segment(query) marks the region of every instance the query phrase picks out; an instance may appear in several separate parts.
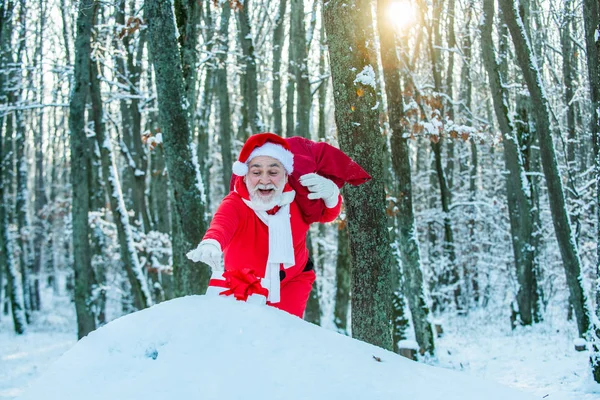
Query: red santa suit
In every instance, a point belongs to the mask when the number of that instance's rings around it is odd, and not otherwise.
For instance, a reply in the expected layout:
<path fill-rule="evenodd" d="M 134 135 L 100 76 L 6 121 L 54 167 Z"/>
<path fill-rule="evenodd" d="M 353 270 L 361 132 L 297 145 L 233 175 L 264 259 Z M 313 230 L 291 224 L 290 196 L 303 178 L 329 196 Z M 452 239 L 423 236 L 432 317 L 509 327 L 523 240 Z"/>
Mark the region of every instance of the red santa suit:
<path fill-rule="evenodd" d="M 242 176 L 237 176 L 235 181 L 233 190 L 225 197 L 216 212 L 203 239 L 217 240 L 224 252 L 225 271 L 248 268 L 252 269 L 257 276 L 267 278 L 270 282 L 269 304 L 299 317 L 303 315 L 316 276 L 313 270 L 305 270 L 309 254 L 306 243 L 306 238 L 310 223 L 305 221 L 296 201 L 294 200 L 295 192 L 287 184 L 282 195 L 282 206 L 266 212 L 255 211 L 252 207 L 246 185 Z M 286 246 L 277 242 L 285 234 L 269 235 L 270 218 L 285 218 L 285 213 L 288 213 L 291 231 L 291 243 L 294 255 L 278 265 L 275 270 L 269 271 L 269 256 Z M 338 195 L 338 204 L 332 208 L 323 207 L 323 212 L 317 222 L 329 222 L 334 220 L 340 212 L 342 198 Z M 270 295 L 275 294 L 275 299 Z"/>

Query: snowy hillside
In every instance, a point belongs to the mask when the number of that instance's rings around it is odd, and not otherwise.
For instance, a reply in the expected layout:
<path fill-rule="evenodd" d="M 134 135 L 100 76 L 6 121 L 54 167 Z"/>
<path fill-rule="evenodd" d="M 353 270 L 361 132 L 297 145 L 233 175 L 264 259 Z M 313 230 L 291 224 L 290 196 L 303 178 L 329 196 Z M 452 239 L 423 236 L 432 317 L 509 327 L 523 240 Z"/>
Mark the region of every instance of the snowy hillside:
<path fill-rule="evenodd" d="M 229 299 L 201 296 L 191 296 L 170 301 L 116 320 L 86 337 L 68 351 L 19 398 L 23 400 L 114 399 L 143 400 L 204 398 L 209 399 L 385 399 L 402 398 L 416 400 L 476 400 L 533 399 L 537 397 L 462 373 L 417 363 L 370 345 L 321 328 L 269 307 L 236 302 Z"/>

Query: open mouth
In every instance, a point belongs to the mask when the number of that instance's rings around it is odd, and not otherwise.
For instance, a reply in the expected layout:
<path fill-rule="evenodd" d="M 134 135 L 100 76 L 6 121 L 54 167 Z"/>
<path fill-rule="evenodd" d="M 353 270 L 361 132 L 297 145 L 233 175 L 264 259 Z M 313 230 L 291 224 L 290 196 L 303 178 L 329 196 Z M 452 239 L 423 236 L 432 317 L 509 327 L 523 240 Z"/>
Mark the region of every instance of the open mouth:
<path fill-rule="evenodd" d="M 258 189 L 258 193 L 263 196 L 267 196 L 273 193 L 274 191 L 274 189 Z"/>

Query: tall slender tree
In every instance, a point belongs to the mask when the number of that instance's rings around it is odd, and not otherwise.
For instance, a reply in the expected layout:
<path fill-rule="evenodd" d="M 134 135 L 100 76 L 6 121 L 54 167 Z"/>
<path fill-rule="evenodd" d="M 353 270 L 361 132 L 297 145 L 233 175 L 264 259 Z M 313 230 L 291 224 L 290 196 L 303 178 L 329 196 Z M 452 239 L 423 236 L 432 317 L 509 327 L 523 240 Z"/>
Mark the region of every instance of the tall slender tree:
<path fill-rule="evenodd" d="M 146 203 L 146 175 L 148 164 L 146 152 L 142 142 L 142 118 L 140 110 L 140 83 L 143 65 L 142 59 L 147 35 L 145 29 L 138 29 L 140 22 L 138 18 L 131 16 L 126 19 L 126 0 L 118 0 L 115 18 L 118 25 L 118 30 L 114 40 L 116 47 L 122 50 L 116 58 L 117 76 L 123 91 L 119 105 L 122 119 L 122 132 L 120 144 L 121 150 L 126 159 L 125 168 L 123 172 L 123 181 L 124 191 L 135 214 L 135 219 L 141 226 L 144 231 L 148 232 L 152 227 Z M 129 14 L 135 15 L 136 1 L 132 0 L 129 7 Z M 136 41 L 135 32 L 139 32 Z"/>
<path fill-rule="evenodd" d="M 221 17 L 218 41 L 218 49 L 216 79 L 218 103 L 219 105 L 219 142 L 221 147 L 222 163 L 222 181 L 225 194 L 229 191 L 229 186 L 232 173 L 232 166 L 233 162 L 232 155 L 232 129 L 227 67 L 228 42 L 229 26 L 231 11 L 230 5 L 226 2 L 221 8 Z"/>
<path fill-rule="evenodd" d="M 213 54 L 215 47 L 215 36 L 216 27 L 211 3 L 207 1 L 202 10 L 204 24 L 203 35 L 206 54 L 211 55 L 205 64 L 205 73 L 204 84 L 198 109 L 196 114 L 198 130 L 198 142 L 197 151 L 199 166 L 202 177 L 207 202 L 206 207 L 210 210 L 211 199 L 210 168 L 212 164 L 210 148 L 211 127 L 209 121 L 212 114 L 215 86 L 216 58 Z"/>
<path fill-rule="evenodd" d="M 12 169 L 12 140 L 13 128 L 13 118 L 11 113 L 0 121 L 0 292 L 4 292 L 4 273 L 6 274 L 7 286 L 7 291 L 12 313 L 14 330 L 18 334 L 25 334 L 27 325 L 24 307 L 23 292 L 18 277 L 18 267 L 13 257 L 12 241 L 9 236 L 9 212 L 8 208 L 11 203 L 8 198 L 13 180 L 11 178 L 12 172 L 8 174 L 7 169 Z M 16 5 L 14 1 L 10 0 L 0 6 L 0 67 L 5 68 L 13 62 L 10 50 L 12 41 L 13 23 Z M 0 99 L 5 102 L 12 97 L 5 89 L 6 80 L 4 73 L 0 79 Z M 0 314 L 4 308 L 4 293 L 0 298 Z M 6 129 L 2 130 L 2 123 L 6 123 Z M 12 74 L 7 74 L 10 78 Z"/>
<path fill-rule="evenodd" d="M 195 115 L 196 105 L 196 99 L 198 72 L 198 53 L 197 48 L 199 41 L 199 26 L 202 7 L 202 2 L 195 0 L 174 0 L 174 6 L 177 28 L 180 34 L 178 38 L 180 47 L 183 78 L 186 95 L 189 104 L 191 115 Z"/>
<path fill-rule="evenodd" d="M 77 319 L 78 337 L 82 338 L 96 328 L 95 318 L 92 308 L 92 288 L 94 284 L 94 277 L 90 257 L 89 228 L 88 218 L 89 204 L 88 150 L 87 137 L 85 130 L 85 109 L 89 93 L 90 81 L 89 77 L 91 52 L 91 34 L 99 3 L 91 0 L 82 0 L 79 5 L 75 46 L 74 83 L 69 106 L 69 126 L 71 134 L 70 148 L 71 153 L 72 208 L 73 244 L 74 269 L 75 275 L 74 279 L 75 287 L 74 296 Z"/>
<path fill-rule="evenodd" d="M 457 308 L 461 308 L 461 288 L 460 275 L 457 269 L 456 260 L 456 252 L 452 222 L 450 217 L 451 193 L 447 175 L 443 165 L 443 152 L 442 145 L 444 141 L 441 135 L 434 135 L 431 139 L 431 146 L 434 158 L 433 165 L 440 193 L 440 199 L 443 216 L 444 240 L 443 248 L 447 260 L 441 273 L 440 279 L 443 285 L 447 285 L 452 289 L 454 302 Z M 428 47 L 431 63 L 434 91 L 434 96 L 440 98 L 447 95 L 444 85 L 442 69 L 444 64 L 444 60 L 441 51 L 442 46 L 441 23 L 441 19 L 444 1 L 436 0 L 433 7 L 432 17 L 427 23 L 426 27 L 428 34 Z M 444 122 L 449 107 L 442 101 L 438 107 L 433 110 L 433 120 L 440 124 Z M 420 5 L 421 12 L 427 11 L 428 6 L 421 0 Z"/>
<path fill-rule="evenodd" d="M 19 256 L 26 320 L 30 322 L 32 309 L 30 280 L 34 262 L 30 231 L 32 227 L 27 203 L 29 199 L 28 184 L 28 160 L 26 155 L 27 135 L 25 112 L 22 108 L 16 108 L 15 113 L 15 131 L 16 191 L 15 211 L 18 231 L 17 240 L 18 247 L 20 251 Z M 23 65 L 25 57 L 26 45 L 27 20 L 26 16 L 27 10 L 24 2 L 22 1 L 19 14 L 20 29 L 19 34 L 19 42 L 16 59 L 18 65 Z M 14 104 L 24 105 L 24 81 L 21 68 L 17 68 L 14 74 L 14 83 L 17 88 L 14 92 Z"/>
<path fill-rule="evenodd" d="M 397 203 L 398 234 L 404 285 L 404 291 L 411 311 L 413 324 L 416 338 L 422 352 L 434 355 L 435 351 L 433 332 L 430 322 L 430 315 L 424 291 L 424 282 L 421 270 L 420 250 L 416 235 L 416 230 L 413 207 L 413 195 L 408 141 L 404 136 L 406 123 L 400 78 L 400 60 L 397 53 L 394 27 L 387 15 L 391 0 L 378 1 L 378 23 L 382 63 L 387 101 L 389 123 L 392 131 L 391 138 L 392 168 L 397 180 L 399 197 Z"/>
<path fill-rule="evenodd" d="M 106 134 L 103 106 L 101 97 L 99 76 L 100 72 L 97 62 L 92 62 L 90 66 L 90 94 L 92 106 L 92 116 L 94 123 L 94 131 L 100 154 L 102 172 L 111 210 L 117 229 L 121 259 L 126 271 L 131 288 L 134 307 L 140 310 L 152 305 L 152 300 L 145 277 L 140 264 L 132 233 L 119 179 L 114 160 L 110 138 Z"/>
<path fill-rule="evenodd" d="M 351 265 L 347 221 L 341 220 L 338 226 L 337 256 L 336 261 L 336 284 L 334 312 L 334 322 L 337 329 L 340 333 L 348 334 L 348 315 L 350 300 L 351 278 L 350 273 Z"/>
<path fill-rule="evenodd" d="M 576 116 L 577 100 L 575 97 L 575 77 L 577 72 L 573 60 L 577 59 L 576 53 L 571 38 L 574 17 L 572 0 L 565 0 L 563 6 L 563 11 L 561 25 L 561 33 L 560 40 L 563 57 L 562 67 L 564 90 L 564 101 L 567 106 L 566 114 L 567 146 L 566 156 L 567 156 L 568 177 L 567 184 L 567 196 L 569 203 L 571 221 L 574 227 L 576 238 L 579 239 L 581 224 L 580 218 L 581 216 L 580 195 L 577 188 L 576 180 L 579 170 L 576 155 L 576 149 L 578 138 L 576 127 Z"/>
<path fill-rule="evenodd" d="M 244 0 L 242 4 L 236 9 L 236 18 L 238 26 L 238 36 L 242 49 L 244 69 L 243 86 L 242 84 L 243 91 L 244 107 L 247 107 L 247 111 L 246 122 L 242 121 L 242 125 L 239 134 L 239 139 L 245 141 L 248 136 L 252 134 L 264 131 L 264 126 L 258 108 L 257 62 L 255 53 L 254 38 L 251 29 L 251 0 Z"/>
<path fill-rule="evenodd" d="M 8 216 L 5 193 L 5 186 L 3 182 L 0 182 L 0 269 L 6 270 L 7 280 L 8 294 L 11 306 L 14 330 L 18 334 L 22 334 L 26 332 L 27 322 L 24 308 L 22 288 L 18 279 L 18 273 L 14 258 L 8 231 L 9 227 L 8 220 Z M 0 145 L 0 161 L 4 155 L 4 146 Z M 0 162 L 0 173 L 3 173 L 3 166 Z M 0 314 L 2 311 L 3 303 L 0 303 Z M 0 285 L 5 285 L 1 281 Z"/>
<path fill-rule="evenodd" d="M 290 0 L 291 8 L 291 17 L 290 28 L 294 35 L 290 35 L 290 40 L 293 51 L 293 59 L 288 60 L 293 67 L 297 92 L 296 111 L 296 122 L 294 132 L 295 135 L 310 138 L 310 115 L 312 100 L 311 90 L 308 73 L 307 56 L 306 30 L 305 23 L 304 0 Z"/>
<path fill-rule="evenodd" d="M 590 86 L 591 110 L 598 110 L 600 106 L 600 6 L 597 1 L 591 0 L 583 0 L 584 32 L 587 54 L 588 75 Z M 592 112 L 592 116 L 590 123 L 590 129 L 594 150 L 594 167 L 596 179 L 595 207 L 596 211 L 596 225 L 597 229 L 596 234 L 597 246 L 596 257 L 596 271 L 600 273 L 600 115 Z M 590 332 L 594 340 L 594 344 L 593 353 L 591 359 L 593 371 L 593 375 L 596 382 L 600 382 L 600 327 L 595 326 L 594 331 Z M 597 283 L 595 288 L 596 302 L 596 316 L 600 316 L 600 283 Z"/>
<path fill-rule="evenodd" d="M 46 233 L 46 226 L 45 219 L 43 215 L 44 208 L 48 202 L 45 185 L 44 168 L 44 153 L 42 147 L 44 140 L 44 108 L 42 107 L 38 112 L 38 127 L 35 133 L 34 147 L 35 161 L 35 176 L 34 191 L 35 195 L 34 210 L 33 254 L 34 260 L 32 282 L 32 308 L 40 311 L 41 305 L 40 282 L 42 270 L 43 256 L 43 251 Z M 39 0 L 38 5 L 39 9 L 39 13 L 37 53 L 37 63 L 39 67 L 38 96 L 38 100 L 40 104 L 44 104 L 44 66 L 44 48 L 43 44 L 46 19 L 47 6 L 45 0 Z"/>
<path fill-rule="evenodd" d="M 273 33 L 273 96 L 273 132 L 279 134 L 283 134 L 282 115 L 281 88 L 281 61 L 285 35 L 284 36 L 285 30 L 285 13 L 287 4 L 287 0 L 281 0 L 279 3 L 278 12 L 275 18 L 275 25 Z"/>

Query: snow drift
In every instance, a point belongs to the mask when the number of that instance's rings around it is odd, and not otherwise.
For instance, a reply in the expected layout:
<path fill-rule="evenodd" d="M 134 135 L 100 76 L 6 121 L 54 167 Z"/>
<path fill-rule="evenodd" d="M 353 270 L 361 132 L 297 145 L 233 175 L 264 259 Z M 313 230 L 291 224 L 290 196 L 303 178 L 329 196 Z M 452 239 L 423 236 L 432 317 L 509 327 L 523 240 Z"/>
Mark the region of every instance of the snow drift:
<path fill-rule="evenodd" d="M 344 399 L 481 400 L 530 400 L 534 397 L 495 383 L 480 380 L 466 374 L 414 362 L 382 349 L 316 326 L 274 308 L 238 302 L 228 298 L 201 296 L 190 296 L 162 303 L 145 310 L 119 318 L 82 339 L 56 362 L 21 396 L 21 400 L 40 399 L 49 400 L 142 399 L 146 400 L 171 399 Z"/>

